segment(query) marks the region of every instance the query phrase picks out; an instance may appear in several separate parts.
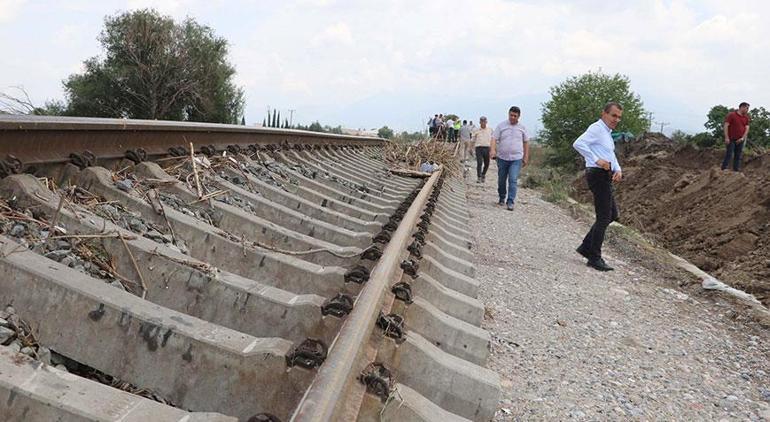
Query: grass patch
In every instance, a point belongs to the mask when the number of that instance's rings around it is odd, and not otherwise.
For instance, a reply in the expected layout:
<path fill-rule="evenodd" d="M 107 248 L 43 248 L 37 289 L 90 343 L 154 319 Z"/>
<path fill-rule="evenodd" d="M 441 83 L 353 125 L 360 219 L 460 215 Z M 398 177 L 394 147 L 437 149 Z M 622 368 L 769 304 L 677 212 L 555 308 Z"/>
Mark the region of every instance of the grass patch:
<path fill-rule="evenodd" d="M 573 189 L 570 182 L 574 176 L 571 171 L 552 167 L 546 165 L 547 149 L 540 146 L 532 146 L 530 150 L 530 162 L 528 166 L 523 169 L 521 177 L 521 186 L 527 188 L 533 189 L 541 191 L 544 200 L 554 203 L 565 203 L 573 192 Z"/>

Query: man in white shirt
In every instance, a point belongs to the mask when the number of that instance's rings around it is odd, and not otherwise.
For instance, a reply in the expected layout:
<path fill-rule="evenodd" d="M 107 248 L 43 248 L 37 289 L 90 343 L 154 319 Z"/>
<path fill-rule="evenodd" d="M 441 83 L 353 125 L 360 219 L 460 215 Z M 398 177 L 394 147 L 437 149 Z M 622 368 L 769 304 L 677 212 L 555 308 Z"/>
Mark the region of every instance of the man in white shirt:
<path fill-rule="evenodd" d="M 490 146 L 492 133 L 492 129 L 487 126 L 487 119 L 484 115 L 479 118 L 480 124 L 480 128 L 475 129 L 472 133 L 472 142 L 475 147 L 475 153 L 477 164 L 477 183 L 485 183 L 485 176 L 489 167 L 490 159 Z"/>
<path fill-rule="evenodd" d="M 587 130 L 573 143 L 573 147 L 586 159 L 586 180 L 594 198 L 596 218 L 595 222 L 581 244 L 576 250 L 580 254 L 589 260 L 587 265 L 599 271 L 610 271 L 614 269 L 605 263 L 601 255 L 601 250 L 607 226 L 618 219 L 618 210 L 612 190 L 612 182 L 620 182 L 622 178 L 622 171 L 614 151 L 615 147 L 611 134 L 621 120 L 623 109 L 621 105 L 615 102 L 611 102 L 606 104 L 598 121 L 589 126 Z"/>
<path fill-rule="evenodd" d="M 517 181 L 521 168 L 528 164 L 529 156 L 529 138 L 525 127 L 518 122 L 521 112 L 519 107 L 513 105 L 509 110 L 508 119 L 500 123 L 493 132 L 490 147 L 490 154 L 492 159 L 497 159 L 498 171 L 498 192 L 499 198 L 498 205 L 506 204 L 509 211 L 513 211 L 517 192 Z"/>

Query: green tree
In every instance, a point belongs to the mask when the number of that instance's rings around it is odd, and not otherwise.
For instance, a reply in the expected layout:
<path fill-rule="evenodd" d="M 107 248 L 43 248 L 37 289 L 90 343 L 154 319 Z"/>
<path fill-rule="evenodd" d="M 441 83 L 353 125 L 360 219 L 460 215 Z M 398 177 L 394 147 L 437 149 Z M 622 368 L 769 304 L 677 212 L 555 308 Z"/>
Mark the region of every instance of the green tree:
<path fill-rule="evenodd" d="M 243 113 L 244 102 L 242 89 L 234 85 L 233 78 L 236 69 L 227 61 L 227 40 L 215 35 L 212 29 L 189 18 L 180 23 L 149 9 L 108 16 L 98 39 L 103 50 L 102 55 L 85 60 L 85 73 L 71 75 L 64 83 L 69 102 L 67 114 L 83 116 L 116 117 L 232 123 L 237 123 Z"/>
<path fill-rule="evenodd" d="M 384 126 L 378 130 L 377 135 L 381 138 L 387 139 L 391 139 L 393 137 L 394 133 L 392 129 L 390 129 L 387 125 L 385 126 Z"/>
<path fill-rule="evenodd" d="M 770 112 L 763 107 L 757 107 L 750 110 L 751 121 L 748 138 L 749 142 L 749 148 L 752 144 L 759 145 L 766 147 L 770 147 Z"/>
<path fill-rule="evenodd" d="M 732 110 L 723 105 L 716 105 L 711 108 L 707 114 L 707 120 L 704 125 L 715 140 L 722 140 L 724 137 L 723 127 L 724 121 L 728 113 Z"/>
<path fill-rule="evenodd" d="M 621 74 L 607 75 L 600 72 L 590 72 L 583 75 L 569 78 L 564 82 L 550 89 L 551 99 L 542 105 L 542 120 L 544 128 L 540 134 L 543 143 L 549 147 L 551 151 L 548 160 L 551 165 L 573 167 L 577 164 L 576 158 L 577 154 L 572 148 L 572 143 L 585 131 L 588 126 L 599 118 L 604 105 L 611 100 L 620 103 L 624 108 L 623 117 L 616 130 L 624 132 L 628 131 L 637 135 L 648 128 L 649 122 L 640 97 L 631 91 L 629 78 Z"/>

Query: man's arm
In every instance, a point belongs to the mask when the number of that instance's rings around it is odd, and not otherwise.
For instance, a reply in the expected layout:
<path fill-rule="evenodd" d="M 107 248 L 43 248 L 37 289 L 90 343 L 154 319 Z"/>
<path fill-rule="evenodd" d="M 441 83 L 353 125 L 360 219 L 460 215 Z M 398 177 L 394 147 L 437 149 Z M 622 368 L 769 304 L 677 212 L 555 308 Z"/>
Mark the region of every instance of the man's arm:
<path fill-rule="evenodd" d="M 526 141 L 523 141 L 523 148 L 524 152 L 523 159 L 523 166 L 527 166 L 529 161 L 529 144 L 528 140 L 524 140 Z"/>
<path fill-rule="evenodd" d="M 522 133 L 523 151 L 523 163 L 522 161 L 523 166 L 527 166 L 529 161 L 529 140 L 528 135 L 526 129 L 523 129 Z"/>
<path fill-rule="evenodd" d="M 748 124 L 745 129 L 745 131 L 742 137 L 739 142 L 741 142 L 745 141 L 749 132 L 750 127 Z"/>
<path fill-rule="evenodd" d="M 490 157 L 491 159 L 495 159 L 496 157 L 496 140 L 493 135 L 490 139 Z"/>

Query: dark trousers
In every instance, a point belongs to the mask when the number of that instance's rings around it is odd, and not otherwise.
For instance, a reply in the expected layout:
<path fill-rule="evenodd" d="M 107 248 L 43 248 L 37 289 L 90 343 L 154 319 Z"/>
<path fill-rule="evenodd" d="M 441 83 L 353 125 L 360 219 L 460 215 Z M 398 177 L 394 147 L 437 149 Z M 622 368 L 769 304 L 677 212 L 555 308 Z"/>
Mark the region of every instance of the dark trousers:
<path fill-rule="evenodd" d="M 477 164 L 477 177 L 481 178 L 485 176 L 489 167 L 490 161 L 490 147 L 486 146 L 475 146 L 475 152 Z"/>
<path fill-rule="evenodd" d="M 740 167 L 740 163 L 742 155 L 742 151 L 745 143 L 745 141 L 739 143 L 735 142 L 738 140 L 731 140 L 726 146 L 726 150 L 724 159 L 721 166 L 721 169 L 724 170 L 728 167 L 732 156 L 734 153 L 733 166 L 733 171 L 739 171 Z"/>
<path fill-rule="evenodd" d="M 590 230 L 584 238 L 582 243 L 581 248 L 587 252 L 591 259 L 601 258 L 601 251 L 607 227 L 613 221 L 617 221 L 618 217 L 618 209 L 614 198 L 612 186 L 612 172 L 597 168 L 588 168 L 586 171 L 586 178 L 589 188 L 593 194 L 594 200 L 596 219 Z"/>

